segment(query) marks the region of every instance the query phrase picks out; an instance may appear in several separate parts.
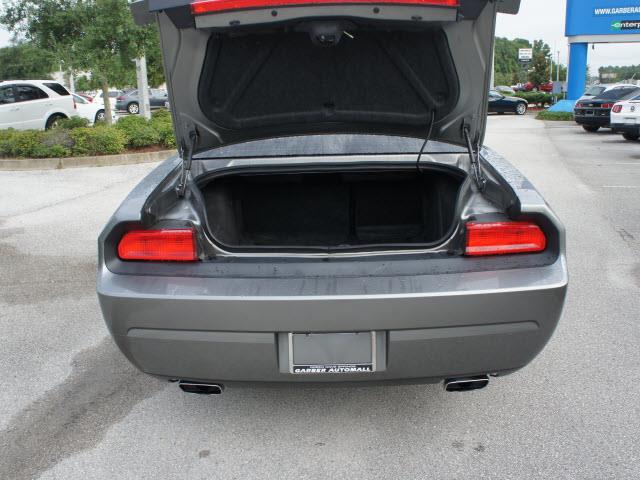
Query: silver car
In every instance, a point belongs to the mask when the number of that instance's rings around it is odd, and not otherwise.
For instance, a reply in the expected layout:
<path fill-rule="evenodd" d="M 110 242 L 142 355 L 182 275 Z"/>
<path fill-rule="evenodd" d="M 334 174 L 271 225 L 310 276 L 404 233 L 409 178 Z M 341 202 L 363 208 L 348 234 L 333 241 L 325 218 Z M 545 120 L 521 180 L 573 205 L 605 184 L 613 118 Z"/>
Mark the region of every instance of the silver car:
<path fill-rule="evenodd" d="M 299 383 L 314 382 L 443 383 L 448 391 L 462 391 L 485 387 L 490 379 L 514 372 L 531 362 L 550 339 L 561 315 L 568 283 L 563 226 L 531 183 L 498 154 L 483 145 L 496 12 L 517 13 L 519 1 L 437 0 L 408 5 L 384 2 L 330 5 L 302 0 L 296 6 L 265 8 L 263 0 L 236 12 L 220 2 L 149 0 L 132 5 L 137 21 L 159 20 L 179 155 L 162 163 L 132 191 L 106 226 L 99 240 L 98 294 L 105 320 L 118 346 L 131 362 L 148 374 L 176 381 L 189 393 L 221 393 L 224 385 L 245 382 Z"/>

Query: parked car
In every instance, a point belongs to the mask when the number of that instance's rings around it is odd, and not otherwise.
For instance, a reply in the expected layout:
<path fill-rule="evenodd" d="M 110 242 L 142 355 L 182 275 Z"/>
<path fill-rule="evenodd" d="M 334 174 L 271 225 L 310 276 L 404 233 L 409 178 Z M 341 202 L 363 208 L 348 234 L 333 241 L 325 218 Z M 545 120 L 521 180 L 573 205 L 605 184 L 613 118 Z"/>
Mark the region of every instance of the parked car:
<path fill-rule="evenodd" d="M 41 130 L 53 128 L 60 120 L 76 115 L 76 110 L 73 98 L 64 86 L 53 81 L 45 80 L 16 80 L 0 82 L 0 129 L 14 128 L 18 130 L 37 129 Z"/>
<path fill-rule="evenodd" d="M 614 131 L 622 134 L 625 139 L 631 141 L 637 141 L 640 137 L 640 95 L 628 100 L 616 103 L 612 108 L 611 113 L 611 126 Z"/>
<path fill-rule="evenodd" d="M 93 102 L 94 96 L 84 92 L 75 92 L 75 94 L 80 96 L 89 102 Z"/>
<path fill-rule="evenodd" d="M 523 115 L 527 112 L 528 106 L 528 102 L 522 98 L 506 96 L 495 90 L 490 90 L 488 98 L 488 112 L 501 114 L 508 113 L 514 113 L 518 115 Z"/>
<path fill-rule="evenodd" d="M 535 84 L 531 82 L 528 82 L 523 85 L 522 89 L 526 92 L 537 91 L 541 91 L 547 93 L 553 92 L 553 82 L 548 82 L 540 84 Z"/>
<path fill-rule="evenodd" d="M 610 128 L 611 116 L 611 110 L 615 103 L 632 98 L 640 94 L 640 87 L 632 86 L 624 86 L 610 89 L 599 95 L 598 97 L 584 101 L 580 101 L 575 105 L 574 116 L 576 123 L 582 126 L 585 131 L 591 132 L 595 132 L 602 128 Z"/>
<path fill-rule="evenodd" d="M 544 82 L 546 83 L 539 84 L 537 87 L 538 90 L 545 93 L 552 93 L 553 91 L 553 82 Z"/>
<path fill-rule="evenodd" d="M 138 90 L 133 90 L 123 95 L 117 97 L 116 109 L 120 111 L 126 111 L 131 114 L 138 114 L 140 110 Z M 166 90 L 156 89 L 149 89 L 149 98 L 151 109 L 164 108 L 168 100 L 168 95 Z"/>
<path fill-rule="evenodd" d="M 121 90 L 111 89 L 108 91 L 109 95 L 109 100 L 111 105 L 111 109 L 114 110 L 116 109 L 116 103 L 118 97 L 125 93 Z M 103 91 L 99 90 L 93 99 L 93 103 L 104 106 L 104 98 Z"/>
<path fill-rule="evenodd" d="M 515 96 L 516 92 L 512 87 L 506 86 L 496 86 L 494 90 L 501 94 L 506 95 Z"/>
<path fill-rule="evenodd" d="M 636 85 L 630 84 L 599 84 L 597 85 L 593 85 L 587 88 L 587 89 L 581 98 L 576 102 L 592 99 L 597 97 L 606 91 L 617 88 L 627 87 L 631 88 L 636 87 Z"/>
<path fill-rule="evenodd" d="M 78 94 L 73 93 L 73 96 L 76 103 L 77 115 L 88 120 L 92 124 L 105 120 L 105 112 L 104 105 L 91 102 Z M 114 111 L 112 111 L 112 120 L 115 122 L 117 118 Z"/>
<path fill-rule="evenodd" d="M 564 228 L 533 185 L 502 157 L 483 145 L 496 11 L 516 11 L 518 2 L 478 3 L 478 11 L 461 17 L 456 6 L 414 6 L 403 21 L 396 10 L 381 8 L 372 26 L 368 9 L 345 10 L 304 0 L 306 7 L 284 27 L 251 9 L 234 11 L 231 25 L 225 7 L 204 2 L 192 11 L 191 0 L 174 0 L 171 5 L 199 20 L 172 22 L 164 2 L 145 1 L 133 6 L 139 22 L 158 17 L 177 137 L 183 157 L 169 158 L 140 183 L 113 215 L 100 236 L 97 292 L 111 335 L 129 360 L 146 373 L 178 381 L 184 392 L 220 393 L 227 382 L 443 382 L 448 392 L 486 387 L 490 377 L 509 374 L 528 364 L 548 342 L 561 316 L 567 285 Z M 357 34 L 343 36 L 346 21 Z"/>

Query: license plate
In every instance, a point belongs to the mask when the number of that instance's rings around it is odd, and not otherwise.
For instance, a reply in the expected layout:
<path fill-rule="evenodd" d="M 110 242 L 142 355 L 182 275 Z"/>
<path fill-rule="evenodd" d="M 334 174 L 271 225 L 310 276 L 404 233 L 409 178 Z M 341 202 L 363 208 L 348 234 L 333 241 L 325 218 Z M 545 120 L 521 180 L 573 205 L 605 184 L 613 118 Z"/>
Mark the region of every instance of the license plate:
<path fill-rule="evenodd" d="M 376 332 L 359 332 L 357 333 L 331 333 L 325 334 L 297 333 L 289 333 L 288 337 L 289 343 L 289 369 L 290 373 L 299 375 L 372 373 L 376 371 Z"/>

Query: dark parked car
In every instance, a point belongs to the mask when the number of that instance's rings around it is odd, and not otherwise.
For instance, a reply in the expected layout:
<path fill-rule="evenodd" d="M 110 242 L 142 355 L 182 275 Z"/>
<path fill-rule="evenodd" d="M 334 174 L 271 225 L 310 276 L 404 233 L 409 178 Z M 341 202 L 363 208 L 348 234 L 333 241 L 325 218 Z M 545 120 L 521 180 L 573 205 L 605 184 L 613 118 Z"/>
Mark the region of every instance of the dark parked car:
<path fill-rule="evenodd" d="M 174 380 L 188 393 L 221 393 L 223 384 L 238 382 L 303 383 L 384 382 L 441 383 L 451 392 L 485 387 L 491 377 L 509 374 L 527 365 L 544 348 L 559 321 L 568 284 L 563 226 L 531 183 L 502 157 L 483 145 L 496 13 L 518 11 L 519 1 L 433 0 L 423 4 L 399 5 L 391 0 L 376 0 L 371 5 L 329 4 L 298 0 L 304 8 L 269 6 L 262 0 L 250 0 L 238 11 L 233 3 L 149 0 L 133 5 L 139 21 L 158 19 L 180 157 L 170 158 L 145 178 L 123 202 L 100 235 L 97 291 L 108 329 L 127 358 L 146 373 Z"/>
<path fill-rule="evenodd" d="M 138 114 L 140 110 L 138 90 L 132 90 L 116 98 L 116 109 L 120 111 L 126 111 L 131 114 Z M 164 108 L 166 103 L 168 100 L 168 95 L 166 90 L 156 89 L 149 89 L 149 95 L 150 105 L 152 109 L 160 108 Z"/>
<path fill-rule="evenodd" d="M 589 132 L 595 132 L 602 128 L 611 128 L 611 110 L 617 102 L 629 99 L 640 94 L 640 87 L 625 86 L 623 87 L 618 87 L 605 91 L 595 98 L 579 101 L 574 108 L 574 117 L 576 122 Z"/>
<path fill-rule="evenodd" d="M 497 113 L 501 114 L 506 113 L 515 113 L 519 115 L 523 115 L 527 112 L 528 102 L 521 98 L 516 97 L 506 96 L 495 90 L 490 90 L 488 98 L 488 113 Z"/>

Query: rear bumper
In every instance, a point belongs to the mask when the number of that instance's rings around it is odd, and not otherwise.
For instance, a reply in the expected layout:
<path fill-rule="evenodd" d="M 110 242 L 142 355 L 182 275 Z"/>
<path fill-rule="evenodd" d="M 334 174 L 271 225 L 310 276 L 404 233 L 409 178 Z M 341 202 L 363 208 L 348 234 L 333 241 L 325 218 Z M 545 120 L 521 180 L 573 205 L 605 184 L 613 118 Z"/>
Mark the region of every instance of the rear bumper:
<path fill-rule="evenodd" d="M 615 123 L 611 123 L 611 127 L 615 132 L 624 133 L 636 134 L 640 134 L 640 125 L 633 124 Z"/>
<path fill-rule="evenodd" d="M 541 351 L 553 333 L 562 311 L 567 285 L 565 257 L 561 256 L 549 266 L 499 271 L 387 277 L 255 278 L 219 278 L 163 277 L 115 274 L 102 265 L 98 281 L 98 294 L 106 323 L 123 353 L 142 371 L 161 377 L 220 382 L 281 382 L 438 381 L 444 378 L 476 374 L 505 374 L 525 366 Z M 295 375 L 288 372 L 287 332 L 360 332 L 375 331 L 383 339 L 377 372 L 334 375 Z"/>
<path fill-rule="evenodd" d="M 575 114 L 574 117 L 576 122 L 581 125 L 588 125 L 593 126 L 608 127 L 610 124 L 610 118 L 609 114 L 605 115 L 583 115 Z"/>

